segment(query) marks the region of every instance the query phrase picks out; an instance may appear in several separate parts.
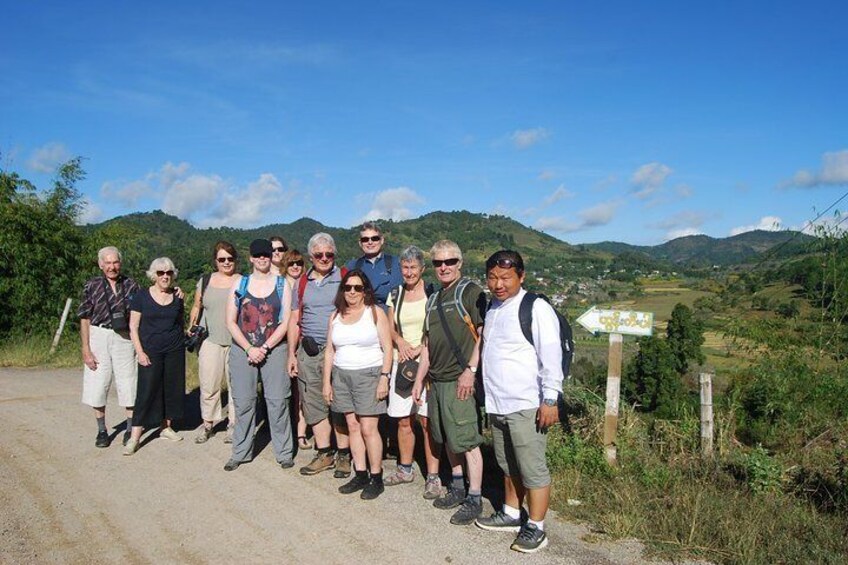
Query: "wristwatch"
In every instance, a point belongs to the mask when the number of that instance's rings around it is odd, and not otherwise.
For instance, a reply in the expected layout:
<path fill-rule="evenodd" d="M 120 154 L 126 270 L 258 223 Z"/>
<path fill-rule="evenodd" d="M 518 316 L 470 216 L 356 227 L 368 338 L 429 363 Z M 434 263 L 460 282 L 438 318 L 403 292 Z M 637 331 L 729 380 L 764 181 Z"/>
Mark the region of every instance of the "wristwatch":
<path fill-rule="evenodd" d="M 384 376 L 388 378 L 390 378 L 391 374 L 392 373 L 386 372 L 382 372 L 381 371 L 380 376 Z"/>
<path fill-rule="evenodd" d="M 549 407 L 553 407 L 557 405 L 557 403 L 556 399 L 544 399 L 543 404 Z"/>
<path fill-rule="evenodd" d="M 478 367 L 469 365 L 467 367 L 472 373 L 476 373 Z"/>

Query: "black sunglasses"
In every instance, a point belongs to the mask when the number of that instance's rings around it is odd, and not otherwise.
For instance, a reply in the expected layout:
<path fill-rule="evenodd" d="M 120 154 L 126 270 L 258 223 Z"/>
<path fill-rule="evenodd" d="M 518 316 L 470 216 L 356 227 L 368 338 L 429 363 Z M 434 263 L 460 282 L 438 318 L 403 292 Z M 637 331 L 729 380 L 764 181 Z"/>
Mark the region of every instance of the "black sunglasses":
<path fill-rule="evenodd" d="M 443 265 L 449 266 L 453 266 L 458 264 L 460 260 L 459 258 L 452 258 L 443 260 L 432 259 L 432 265 L 437 268 Z"/>
<path fill-rule="evenodd" d="M 287 248 L 285 247 L 274 247 L 273 250 L 273 252 L 283 253 L 287 251 Z"/>
<path fill-rule="evenodd" d="M 232 257 L 217 257 L 216 260 L 219 264 L 220 263 L 234 262 L 234 258 Z"/>
<path fill-rule="evenodd" d="M 332 259 L 336 256 L 334 252 L 324 252 L 322 253 L 318 252 L 320 253 L 314 253 L 313 256 L 316 259 L 321 260 L 326 258 L 327 260 Z"/>
<path fill-rule="evenodd" d="M 174 277 L 174 271 L 172 270 L 157 270 L 155 274 L 159 277 L 166 275 L 170 277 Z"/>
<path fill-rule="evenodd" d="M 354 291 L 357 292 L 363 292 L 364 290 L 364 285 L 354 284 L 345 284 L 342 289 L 346 292 Z"/>
<path fill-rule="evenodd" d="M 303 267 L 305 263 L 303 259 L 298 259 L 300 260 L 291 261 L 288 266 L 290 267 L 292 266 L 296 266 Z"/>
<path fill-rule="evenodd" d="M 271 255 L 267 253 L 261 252 L 263 253 L 252 254 L 252 257 L 257 259 L 262 258 L 270 258 Z"/>
<path fill-rule="evenodd" d="M 517 262 L 507 258 L 502 258 L 495 261 L 493 266 L 497 266 L 497 267 L 505 269 L 509 269 L 515 267 L 517 268 Z"/>
<path fill-rule="evenodd" d="M 372 236 L 364 236 L 360 237 L 360 242 L 362 243 L 373 242 L 377 242 L 381 240 L 383 236 L 379 235 L 376 235 Z"/>

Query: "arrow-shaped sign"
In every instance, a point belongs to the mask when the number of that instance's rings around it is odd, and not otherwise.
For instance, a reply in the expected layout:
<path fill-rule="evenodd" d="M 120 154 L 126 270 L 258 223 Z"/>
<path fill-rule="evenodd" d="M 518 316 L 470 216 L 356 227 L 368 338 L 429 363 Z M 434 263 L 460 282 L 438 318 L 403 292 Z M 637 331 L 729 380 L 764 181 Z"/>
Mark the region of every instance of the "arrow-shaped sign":
<path fill-rule="evenodd" d="M 643 312 L 616 310 L 603 310 L 594 306 L 578 317 L 577 322 L 592 333 L 600 332 L 642 336 L 648 336 L 652 335 L 653 317 L 653 312 Z"/>

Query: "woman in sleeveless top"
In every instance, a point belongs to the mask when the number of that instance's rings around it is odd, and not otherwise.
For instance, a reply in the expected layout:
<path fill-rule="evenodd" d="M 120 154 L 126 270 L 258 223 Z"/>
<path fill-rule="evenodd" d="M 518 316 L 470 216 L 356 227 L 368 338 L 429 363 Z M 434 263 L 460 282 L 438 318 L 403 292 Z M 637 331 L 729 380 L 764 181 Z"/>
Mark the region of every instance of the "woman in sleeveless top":
<path fill-rule="evenodd" d="M 198 280 L 194 302 L 190 315 L 190 328 L 199 325 L 207 328 L 208 336 L 202 343 L 198 352 L 198 369 L 200 388 L 200 405 L 203 424 L 198 431 L 195 442 L 199 444 L 204 443 L 214 434 L 214 425 L 223 418 L 222 409 L 222 391 L 224 381 L 231 391 L 228 357 L 232 339 L 226 325 L 226 305 L 230 299 L 232 287 L 240 281 L 241 275 L 236 273 L 237 252 L 233 245 L 226 241 L 218 241 L 213 250 L 213 267 L 216 271 L 209 275 L 205 275 L 208 281 L 204 290 L 203 277 Z M 228 425 L 225 443 L 231 443 L 235 416 L 233 401 L 228 403 Z"/>
<path fill-rule="evenodd" d="M 352 270 L 343 277 L 335 301 L 336 313 L 331 317 L 325 352 L 323 376 L 323 396 L 334 412 L 344 414 L 348 426 L 355 476 L 337 490 L 345 495 L 362 490 L 361 498 L 367 500 L 377 498 L 384 490 L 382 475 L 382 453 L 383 443 L 378 428 L 379 417 L 386 412 L 386 401 L 392 358 L 391 336 L 388 319 L 383 310 L 375 305 L 373 289 L 367 277 L 359 270 Z"/>
<path fill-rule="evenodd" d="M 223 469 L 232 471 L 253 458 L 256 401 L 258 380 L 262 381 L 273 450 L 278 464 L 285 469 L 293 466 L 293 446 L 288 406 L 290 394 L 290 379 L 285 373 L 287 358 L 286 346 L 281 346 L 286 334 L 290 308 L 291 292 L 283 278 L 270 272 L 272 250 L 270 241 L 258 238 L 250 244 L 250 261 L 253 267 L 252 273 L 233 287 L 227 307 L 226 319 L 234 344 L 230 349 L 229 358 L 232 385 L 231 394 L 234 404 L 236 422 L 233 437 L 232 456 Z"/>

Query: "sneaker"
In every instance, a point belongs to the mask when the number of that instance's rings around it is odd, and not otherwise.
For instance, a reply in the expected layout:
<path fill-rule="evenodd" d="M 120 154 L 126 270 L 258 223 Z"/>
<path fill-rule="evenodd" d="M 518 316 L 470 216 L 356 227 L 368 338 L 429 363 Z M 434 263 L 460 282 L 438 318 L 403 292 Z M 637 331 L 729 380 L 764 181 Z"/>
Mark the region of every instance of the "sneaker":
<path fill-rule="evenodd" d="M 160 430 L 160 437 L 167 439 L 171 441 L 178 442 L 184 439 L 174 431 L 171 427 L 168 427 Z"/>
<path fill-rule="evenodd" d="M 547 546 L 548 540 L 545 532 L 529 522 L 523 525 L 518 535 L 515 539 L 510 547 L 513 550 L 525 553 L 532 553 Z"/>
<path fill-rule="evenodd" d="M 233 427 L 228 427 L 226 433 L 224 441 L 225 444 L 232 444 L 233 442 Z"/>
<path fill-rule="evenodd" d="M 240 466 L 241 462 L 231 459 L 224 465 L 223 469 L 228 472 L 236 470 L 239 466 Z"/>
<path fill-rule="evenodd" d="M 285 460 L 280 462 L 279 464 L 282 469 L 288 469 L 294 467 L 295 463 L 292 459 L 287 459 Z"/>
<path fill-rule="evenodd" d="M 126 446 L 129 441 L 131 437 L 131 433 L 130 431 L 126 431 L 123 435 L 122 444 L 124 446 Z"/>
<path fill-rule="evenodd" d="M 359 497 L 363 500 L 371 500 L 375 499 L 385 491 L 384 483 L 383 479 L 371 478 L 368 483 L 362 491 Z"/>
<path fill-rule="evenodd" d="M 443 493 L 441 482 L 439 478 L 433 479 L 427 479 L 423 495 L 423 498 L 429 500 L 434 500 L 439 498 Z"/>
<path fill-rule="evenodd" d="M 215 433 L 213 428 L 211 427 L 208 428 L 202 425 L 195 439 L 195 444 L 202 444 L 207 442 Z"/>
<path fill-rule="evenodd" d="M 474 522 L 482 513 L 482 502 L 475 501 L 473 497 L 468 496 L 462 503 L 456 512 L 451 516 L 450 523 L 456 525 L 468 525 Z"/>
<path fill-rule="evenodd" d="M 465 501 L 465 497 L 464 493 L 457 489 L 453 488 L 453 486 L 448 486 L 447 491 L 444 495 L 434 500 L 433 506 L 440 509 L 450 509 L 458 507 Z"/>
<path fill-rule="evenodd" d="M 413 470 L 407 473 L 398 468 L 396 471 L 387 477 L 383 481 L 385 486 L 394 486 L 407 483 L 410 483 L 414 481 L 415 474 Z"/>
<path fill-rule="evenodd" d="M 365 488 L 369 483 L 369 479 L 367 473 L 363 475 L 355 474 L 354 477 L 349 481 L 338 488 L 338 492 L 342 494 L 351 494 Z"/>
<path fill-rule="evenodd" d="M 521 518 L 513 518 L 504 513 L 501 509 L 488 517 L 479 518 L 475 520 L 475 525 L 481 529 L 493 531 L 506 531 L 519 532 L 521 528 L 522 524 Z"/>
<path fill-rule="evenodd" d="M 336 459 L 334 477 L 337 478 L 348 478 L 351 474 L 351 457 L 350 453 L 338 453 Z"/>
<path fill-rule="evenodd" d="M 95 444 L 96 448 L 107 448 L 110 444 L 110 440 L 108 432 L 104 431 L 99 431 L 96 437 Z"/>
<path fill-rule="evenodd" d="M 323 471 L 334 468 L 336 464 L 333 452 L 318 452 L 313 459 L 308 465 L 301 468 L 299 472 L 303 475 L 314 475 Z"/>
<path fill-rule="evenodd" d="M 139 440 L 133 440 L 131 437 L 124 446 L 123 453 L 124 456 L 131 456 L 137 451 L 139 444 Z"/>

